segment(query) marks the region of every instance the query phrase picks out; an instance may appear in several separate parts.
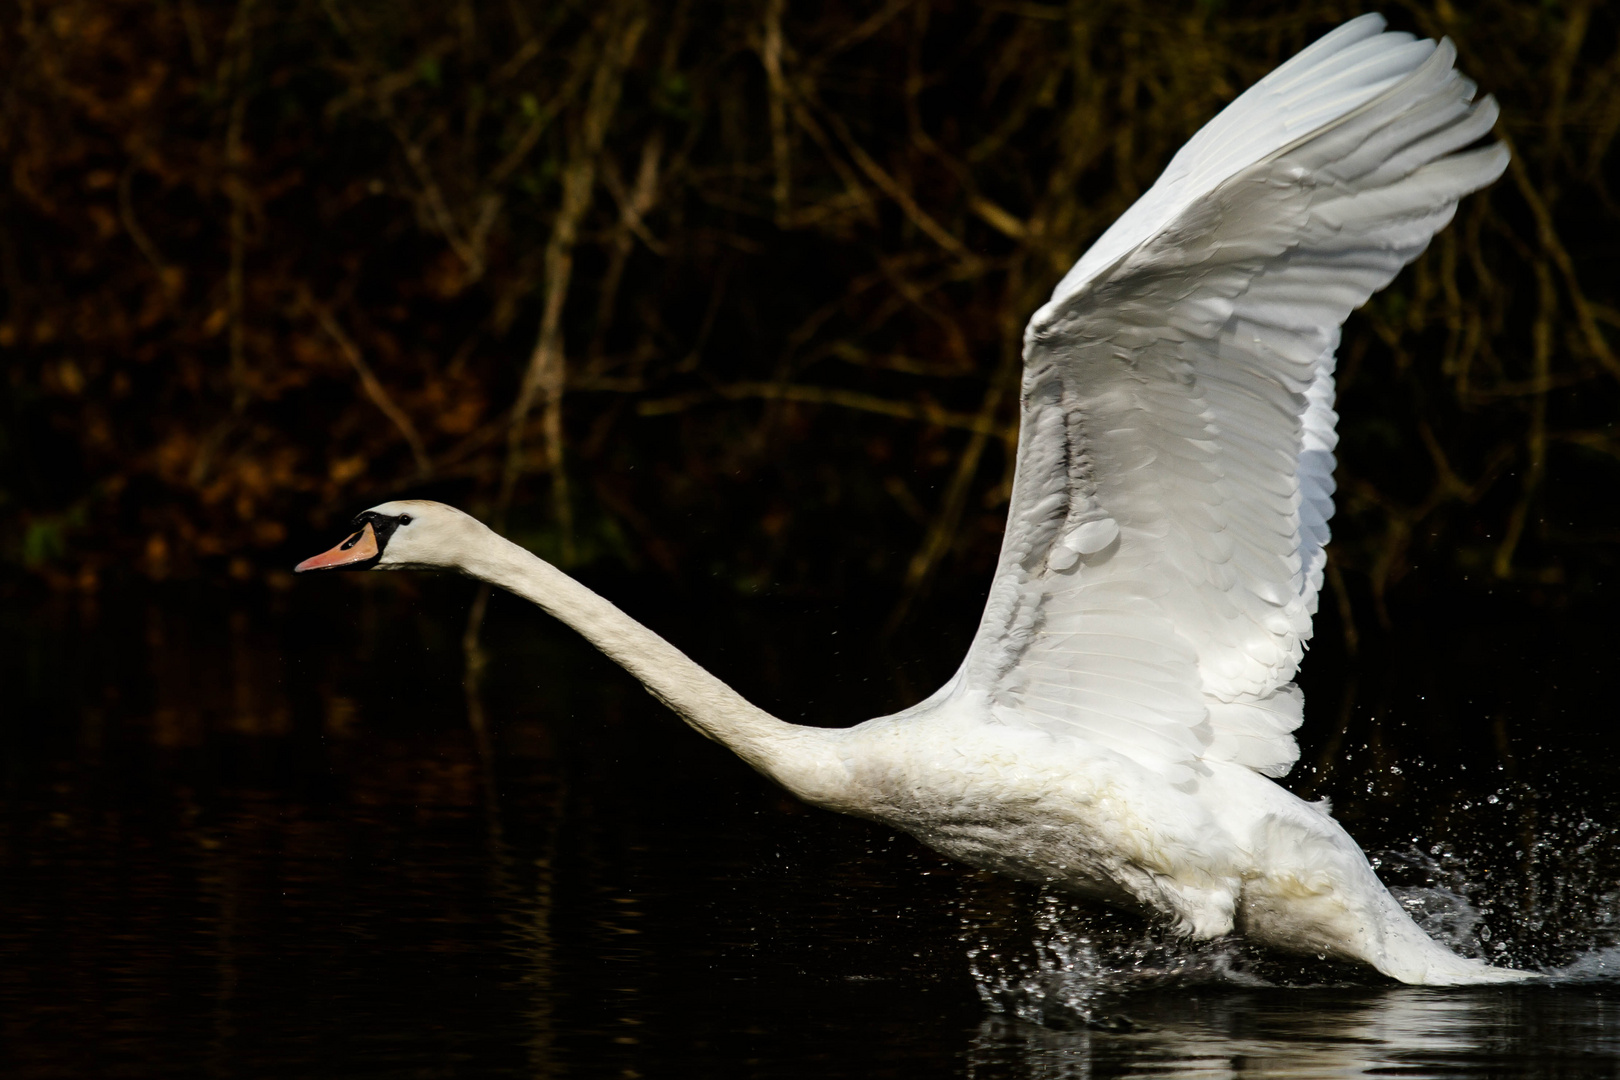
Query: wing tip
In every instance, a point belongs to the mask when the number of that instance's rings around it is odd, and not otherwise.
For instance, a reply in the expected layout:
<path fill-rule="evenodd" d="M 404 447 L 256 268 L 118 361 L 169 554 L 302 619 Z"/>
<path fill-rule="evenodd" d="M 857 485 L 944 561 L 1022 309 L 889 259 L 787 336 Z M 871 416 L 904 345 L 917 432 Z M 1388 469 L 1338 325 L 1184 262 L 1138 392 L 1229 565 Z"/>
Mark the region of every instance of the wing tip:
<path fill-rule="evenodd" d="M 1478 155 L 1484 177 L 1480 186 L 1483 187 L 1495 182 L 1507 169 L 1511 161 L 1511 152 L 1505 142 L 1498 141 L 1476 151 L 1464 152 Z M 1487 98 L 1486 100 L 1494 106 L 1494 99 Z"/>

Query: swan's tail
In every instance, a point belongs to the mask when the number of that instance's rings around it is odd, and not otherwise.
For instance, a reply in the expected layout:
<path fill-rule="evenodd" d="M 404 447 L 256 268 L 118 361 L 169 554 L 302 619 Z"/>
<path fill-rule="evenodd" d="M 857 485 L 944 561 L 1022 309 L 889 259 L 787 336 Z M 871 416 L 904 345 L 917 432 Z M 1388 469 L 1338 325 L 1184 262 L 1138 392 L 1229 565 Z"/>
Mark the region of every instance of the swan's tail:
<path fill-rule="evenodd" d="M 1239 915 L 1247 933 L 1276 947 L 1366 963 L 1393 979 L 1412 985 L 1451 986 L 1512 983 L 1537 978 L 1533 973 L 1497 967 L 1459 955 L 1427 935 L 1381 882 L 1363 853 L 1338 823 L 1321 808 L 1299 803 L 1275 809 L 1253 834 L 1261 841 L 1255 845 L 1272 869 L 1245 882 Z"/>
<path fill-rule="evenodd" d="M 1416 957 L 1406 954 L 1390 957 L 1374 965 L 1383 973 L 1406 984 L 1434 986 L 1460 986 L 1517 983 L 1539 978 L 1536 973 L 1517 969 L 1494 967 L 1483 962 L 1462 957 L 1431 942 L 1432 948 L 1427 955 Z"/>
<path fill-rule="evenodd" d="M 1230 804 L 1264 807 L 1264 815 L 1244 829 L 1240 818 L 1233 833 L 1247 836 L 1258 872 L 1246 877 L 1239 902 L 1238 923 L 1245 934 L 1263 943 L 1291 952 L 1328 956 L 1365 963 L 1392 978 L 1412 985 L 1451 986 L 1513 983 L 1538 978 L 1535 973 L 1496 967 L 1457 954 L 1425 933 L 1379 879 L 1363 852 L 1322 804 L 1307 804 L 1251 773 L 1217 773 L 1229 786 L 1225 789 Z"/>
<path fill-rule="evenodd" d="M 1481 961 L 1463 957 L 1428 936 L 1394 898 L 1385 893 L 1381 906 L 1384 914 L 1380 955 L 1366 957 L 1380 972 L 1404 983 L 1415 985 L 1453 986 L 1517 983 L 1537 978 L 1536 973 L 1515 969 L 1494 967 Z"/>

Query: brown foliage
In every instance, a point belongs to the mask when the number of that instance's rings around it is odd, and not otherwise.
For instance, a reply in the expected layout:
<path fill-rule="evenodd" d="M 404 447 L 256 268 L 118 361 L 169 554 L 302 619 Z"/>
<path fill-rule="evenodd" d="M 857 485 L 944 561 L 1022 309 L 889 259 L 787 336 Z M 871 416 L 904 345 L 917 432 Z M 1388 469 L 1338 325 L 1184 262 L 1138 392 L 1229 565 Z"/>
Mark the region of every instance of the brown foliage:
<path fill-rule="evenodd" d="M 0 24 L 0 147 L 9 166 L 0 194 L 0 361 L 6 370 L 0 532 L 7 560 L 70 583 L 122 565 L 156 577 L 217 567 L 248 577 L 285 555 L 289 529 L 324 528 L 391 493 L 424 491 L 506 520 L 517 537 L 565 563 L 609 559 L 728 574 L 745 587 L 858 579 L 918 590 L 946 564 L 979 574 L 994 554 L 1009 485 L 1021 327 L 1061 273 L 1217 108 L 1287 55 L 1355 10 L 1347 5 L 894 2 L 868 6 L 612 1 L 593 6 L 309 0 L 286 4 L 83 0 L 7 8 Z M 1515 164 L 1399 282 L 1350 322 L 1341 354 L 1343 443 L 1334 573 L 1364 573 L 1379 598 L 1416 561 L 1442 564 L 1455 578 L 1574 590 L 1609 564 L 1616 537 L 1618 296 L 1609 264 L 1618 211 L 1607 190 L 1608 154 L 1620 121 L 1620 52 L 1613 13 L 1592 3 L 1471 5 L 1467 14 L 1442 1 L 1393 10 L 1395 25 L 1457 40 L 1463 68 L 1499 98 Z"/>

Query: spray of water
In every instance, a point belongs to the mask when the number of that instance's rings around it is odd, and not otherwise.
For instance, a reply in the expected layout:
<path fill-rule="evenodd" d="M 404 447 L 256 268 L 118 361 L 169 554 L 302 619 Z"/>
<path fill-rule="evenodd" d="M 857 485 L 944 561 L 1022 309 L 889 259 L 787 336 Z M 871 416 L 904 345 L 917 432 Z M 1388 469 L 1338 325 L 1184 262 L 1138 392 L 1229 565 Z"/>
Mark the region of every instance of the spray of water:
<path fill-rule="evenodd" d="M 1229 985 L 1255 987 L 1270 983 L 1253 969 L 1256 957 L 1240 939 L 1230 938 L 1212 942 L 1187 942 L 1163 935 L 1158 929 L 1105 913 L 1048 890 L 1041 891 L 1022 917 L 996 924 L 964 910 L 963 929 L 970 969 L 979 996 L 991 1010 L 1050 1027 L 1117 1026 L 1122 1022 L 1112 1014 L 1123 995 L 1159 986 Z"/>
<path fill-rule="evenodd" d="M 1611 814 L 1572 814 L 1540 809 L 1528 825 L 1523 790 L 1505 789 L 1485 798 L 1454 806 L 1449 837 L 1375 854 L 1372 860 L 1394 893 L 1425 932 L 1463 955 L 1543 972 L 1546 984 L 1620 982 L 1620 828 L 1602 822 L 1620 819 Z M 1154 928 L 1044 889 L 1033 896 L 996 887 L 988 897 L 971 894 L 964 900 L 961 935 L 978 995 L 992 1012 L 1054 1028 L 1109 1026 L 1128 995 L 1157 987 L 1379 985 L 1379 977 L 1363 968 L 1264 954 L 1239 938 L 1197 943 L 1173 938 Z"/>

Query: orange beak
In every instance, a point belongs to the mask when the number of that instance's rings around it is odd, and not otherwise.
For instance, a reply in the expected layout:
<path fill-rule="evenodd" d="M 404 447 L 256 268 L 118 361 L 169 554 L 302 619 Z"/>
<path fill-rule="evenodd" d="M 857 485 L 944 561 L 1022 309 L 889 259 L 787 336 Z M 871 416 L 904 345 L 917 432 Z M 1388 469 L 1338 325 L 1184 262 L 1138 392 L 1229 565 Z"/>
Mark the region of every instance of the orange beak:
<path fill-rule="evenodd" d="M 363 527 L 334 548 L 300 562 L 294 569 L 295 573 L 317 570 L 330 570 L 351 567 L 368 562 L 380 555 L 377 539 L 371 523 L 367 522 Z"/>

